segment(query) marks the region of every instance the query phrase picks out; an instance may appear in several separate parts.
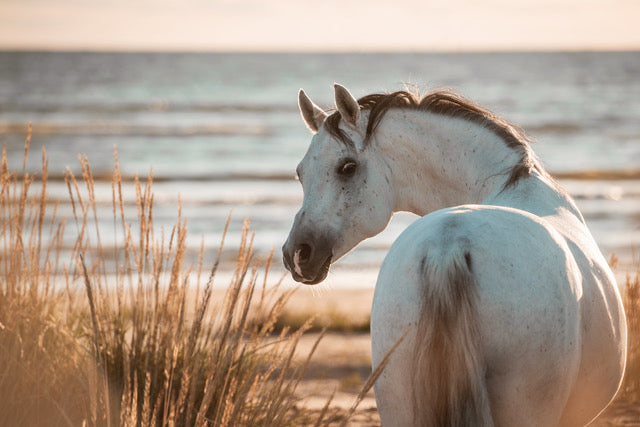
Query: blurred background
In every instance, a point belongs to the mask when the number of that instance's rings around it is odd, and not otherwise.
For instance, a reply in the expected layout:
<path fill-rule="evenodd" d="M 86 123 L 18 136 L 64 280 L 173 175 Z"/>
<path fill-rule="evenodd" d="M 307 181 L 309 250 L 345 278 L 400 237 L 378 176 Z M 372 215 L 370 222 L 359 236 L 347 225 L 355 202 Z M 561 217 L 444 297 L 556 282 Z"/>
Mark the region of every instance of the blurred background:
<path fill-rule="evenodd" d="M 374 92 L 399 90 L 408 84 L 423 90 L 450 87 L 520 126 L 536 141 L 534 148 L 548 169 L 575 198 L 606 258 L 615 253 L 620 260 L 617 273 L 621 277 L 632 265 L 640 244 L 640 31 L 637 25 L 640 3 L 634 0 L 517 0 L 355 1 L 163 0 L 103 0 L 1 0 L 0 5 L 0 144 L 6 147 L 10 169 L 21 169 L 28 122 L 34 127 L 27 170 L 37 172 L 41 169 L 40 147 L 45 146 L 49 157 L 49 190 L 54 200 L 68 197 L 62 173 L 67 167 L 79 174 L 78 153 L 86 153 L 95 175 L 103 244 L 117 243 L 121 232 L 112 232 L 111 179 L 116 147 L 122 173 L 128 180 L 154 172 L 154 225 L 169 230 L 176 220 L 179 201 L 189 230 L 189 245 L 194 261 L 202 245 L 213 260 L 228 213 L 233 209 L 233 220 L 225 248 L 231 255 L 238 245 L 243 218 L 249 217 L 256 233 L 255 248 L 263 256 L 276 249 L 276 270 L 281 273 L 280 250 L 302 198 L 302 190 L 293 173 L 311 138 L 297 111 L 297 91 L 302 87 L 321 107 L 332 107 L 332 83 L 341 82 L 358 97 Z M 325 288 L 373 288 L 379 265 L 393 240 L 416 216 L 398 213 L 384 233 L 366 241 L 335 265 Z M 70 214 L 70 207 L 60 206 L 60 214 Z"/>

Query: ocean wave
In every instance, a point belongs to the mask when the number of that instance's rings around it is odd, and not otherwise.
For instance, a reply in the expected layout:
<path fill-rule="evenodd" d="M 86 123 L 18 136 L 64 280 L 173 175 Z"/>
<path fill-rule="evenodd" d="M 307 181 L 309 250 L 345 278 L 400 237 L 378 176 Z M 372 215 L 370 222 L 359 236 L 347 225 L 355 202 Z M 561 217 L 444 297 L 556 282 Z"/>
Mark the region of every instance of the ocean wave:
<path fill-rule="evenodd" d="M 525 126 L 523 127 L 527 133 L 532 134 L 536 134 L 547 133 L 564 135 L 574 133 L 581 131 L 584 127 L 581 125 L 576 123 L 562 122 L 548 122 L 546 123 L 534 124 Z"/>
<path fill-rule="evenodd" d="M 162 98 L 148 102 L 116 103 L 75 103 L 71 104 L 57 103 L 14 103 L 2 105 L 2 109 L 5 113 L 9 112 L 16 113 L 83 113 L 113 114 L 127 113 L 150 112 L 186 113 L 191 112 L 213 112 L 223 113 L 227 112 L 240 113 L 259 113 L 292 112 L 298 111 L 296 103 L 281 104 L 215 103 L 202 103 L 194 102 L 184 103 L 169 101 Z"/>
<path fill-rule="evenodd" d="M 245 181 L 249 182 L 270 181 L 276 182 L 283 181 L 295 181 L 296 178 L 293 172 L 288 173 L 270 172 L 233 172 L 229 173 L 185 174 L 175 174 L 167 175 L 153 174 L 153 183 L 182 182 L 240 182 Z M 113 172 L 93 172 L 92 179 L 97 182 L 111 182 L 113 176 Z M 137 179 L 144 183 L 148 176 L 122 173 L 119 179 L 123 182 L 135 182 Z M 61 173 L 49 173 L 47 179 L 49 182 L 61 182 L 65 181 L 65 174 Z M 39 174 L 36 171 L 35 175 Z"/>
<path fill-rule="evenodd" d="M 271 132 L 267 126 L 251 124 L 239 126 L 235 125 L 147 125 L 116 122 L 74 123 L 56 123 L 38 122 L 32 125 L 32 135 L 72 135 L 95 136 L 175 136 L 179 137 L 190 136 L 213 135 L 267 135 Z M 13 134 L 26 135 L 29 126 L 23 123 L 0 122 L 0 134 Z"/>
<path fill-rule="evenodd" d="M 640 169 L 612 169 L 608 170 L 587 170 L 563 171 L 553 172 L 552 175 L 557 179 L 585 180 L 586 181 L 613 181 L 636 180 L 640 180 Z"/>

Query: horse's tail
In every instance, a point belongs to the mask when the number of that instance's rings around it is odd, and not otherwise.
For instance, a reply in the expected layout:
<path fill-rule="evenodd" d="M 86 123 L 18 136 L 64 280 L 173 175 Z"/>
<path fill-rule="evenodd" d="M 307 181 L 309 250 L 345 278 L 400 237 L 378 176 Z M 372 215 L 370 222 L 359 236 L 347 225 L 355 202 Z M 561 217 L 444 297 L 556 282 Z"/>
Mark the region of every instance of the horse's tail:
<path fill-rule="evenodd" d="M 478 284 L 473 272 L 471 255 L 466 238 L 454 243 L 448 253 L 435 255 L 432 259 L 428 254 L 422 261 L 421 270 L 423 285 L 420 319 L 418 323 L 415 352 L 418 356 L 415 363 L 416 380 L 414 387 L 414 414 L 415 426 L 494 426 L 488 398 L 478 325 L 478 314 L 476 306 L 478 291 Z"/>

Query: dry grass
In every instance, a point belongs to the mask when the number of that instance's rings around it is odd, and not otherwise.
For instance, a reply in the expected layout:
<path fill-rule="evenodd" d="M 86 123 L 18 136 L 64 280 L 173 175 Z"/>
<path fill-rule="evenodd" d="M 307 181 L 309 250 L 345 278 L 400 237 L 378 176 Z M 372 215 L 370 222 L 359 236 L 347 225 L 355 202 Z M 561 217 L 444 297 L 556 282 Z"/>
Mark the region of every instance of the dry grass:
<path fill-rule="evenodd" d="M 322 425 L 328 423 L 329 401 L 325 411 L 310 413 L 297 407 L 296 390 L 308 363 L 292 362 L 300 336 L 312 326 L 310 320 L 294 328 L 277 326 L 290 293 L 265 285 L 271 259 L 262 261 L 254 257 L 248 223 L 245 224 L 234 272 L 223 301 L 213 301 L 212 290 L 223 244 L 212 267 L 205 272 L 203 252 L 197 265 L 185 265 L 186 226 L 178 211 L 178 223 L 168 232 L 154 230 L 151 174 L 144 185 L 135 179 L 137 215 L 135 226 L 125 221 L 125 203 L 117 158 L 112 183 L 112 213 L 115 233 L 121 233 L 123 243 L 108 249 L 101 244 L 97 205 L 92 174 L 86 157 L 81 157 L 82 178 L 78 179 L 68 170 L 65 175 L 73 217 L 69 220 L 75 237 L 71 246 L 65 239 L 68 218 L 57 218 L 57 203 L 50 203 L 47 194 L 47 160 L 43 149 L 43 168 L 40 176 L 10 170 L 4 151 L 1 166 L 0 221 L 0 417 L 5 425 Z M 259 322 L 252 319 L 253 312 L 263 314 Z M 28 136 L 25 151 L 25 165 L 29 142 Z M 112 265 L 107 268 L 107 251 Z"/>
<path fill-rule="evenodd" d="M 623 302 L 625 307 L 626 313 L 628 332 L 628 340 L 627 363 L 625 377 L 619 394 L 617 400 L 624 401 L 635 404 L 636 408 L 640 408 L 640 266 L 639 264 L 637 270 L 633 275 L 628 273 L 626 282 L 623 289 Z"/>
<path fill-rule="evenodd" d="M 276 331 L 280 331 L 286 328 L 298 328 L 308 323 L 309 328 L 309 332 L 318 332 L 324 330 L 328 332 L 355 333 L 369 333 L 370 329 L 370 322 L 369 317 L 358 319 L 354 319 L 346 313 L 336 310 L 331 310 L 317 315 L 310 319 L 308 315 L 304 315 L 298 311 L 289 310 L 286 306 L 284 311 L 274 326 Z"/>
<path fill-rule="evenodd" d="M 623 303 L 625 307 L 628 331 L 627 363 L 624 378 L 620 389 L 616 397 L 609 406 L 593 424 L 595 426 L 606 426 L 639 425 L 640 419 L 640 262 L 636 262 L 637 267 L 634 274 L 628 274 L 625 283 L 621 286 Z M 613 264 L 616 264 L 614 256 Z"/>

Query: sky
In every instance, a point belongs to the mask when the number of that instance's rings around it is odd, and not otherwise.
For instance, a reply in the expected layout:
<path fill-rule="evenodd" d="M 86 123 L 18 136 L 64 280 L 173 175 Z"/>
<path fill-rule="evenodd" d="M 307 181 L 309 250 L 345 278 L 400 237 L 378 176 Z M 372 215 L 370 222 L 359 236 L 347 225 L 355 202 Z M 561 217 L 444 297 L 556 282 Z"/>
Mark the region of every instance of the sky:
<path fill-rule="evenodd" d="M 371 0 L 30 0 L 0 0 L 0 49 L 206 51 L 493 51 L 516 50 L 640 50 L 640 0 Z"/>

